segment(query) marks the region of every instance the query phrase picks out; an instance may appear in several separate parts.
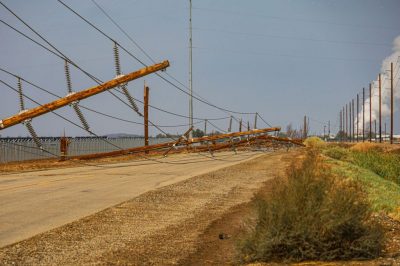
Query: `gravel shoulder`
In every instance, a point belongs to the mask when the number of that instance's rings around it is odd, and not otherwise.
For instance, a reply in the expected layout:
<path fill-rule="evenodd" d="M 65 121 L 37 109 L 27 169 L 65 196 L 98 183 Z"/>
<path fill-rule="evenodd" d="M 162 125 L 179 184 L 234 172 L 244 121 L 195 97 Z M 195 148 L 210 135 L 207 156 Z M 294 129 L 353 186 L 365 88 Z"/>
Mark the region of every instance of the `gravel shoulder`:
<path fill-rule="evenodd" d="M 95 166 L 87 166 L 51 169 L 47 169 L 9 173 L 0 173 L 0 201 L 2 205 L 0 209 L 0 247 L 8 245 L 61 226 L 131 199 L 149 191 L 213 171 L 262 156 L 263 152 L 246 152 L 235 153 L 229 152 L 216 153 L 214 157 L 204 154 L 177 154 L 163 158 L 156 162 L 148 160 L 138 160 L 101 164 L 101 167 Z"/>
<path fill-rule="evenodd" d="M 0 249 L 0 258 L 1 264 L 38 265 L 52 265 L 56 264 L 69 265 L 85 264 L 164 265 L 183 263 L 188 256 L 196 251 L 201 241 L 201 236 L 213 221 L 218 220 L 235 207 L 250 201 L 254 193 L 267 181 L 283 173 L 291 158 L 296 155 L 296 151 L 279 151 L 274 153 L 264 155 L 252 160 L 195 177 L 145 193 L 135 198 L 76 221 Z"/>

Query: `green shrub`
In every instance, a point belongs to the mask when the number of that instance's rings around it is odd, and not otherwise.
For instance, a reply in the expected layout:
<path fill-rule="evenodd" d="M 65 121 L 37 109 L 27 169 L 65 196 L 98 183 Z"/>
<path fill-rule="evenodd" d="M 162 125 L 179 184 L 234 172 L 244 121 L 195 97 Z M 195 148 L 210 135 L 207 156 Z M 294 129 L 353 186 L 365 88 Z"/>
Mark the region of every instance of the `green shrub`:
<path fill-rule="evenodd" d="M 400 184 L 400 155 L 393 153 L 388 153 L 371 150 L 371 151 L 366 152 L 352 151 L 352 162 L 359 166 L 370 170 L 374 172 L 380 176 L 390 181 Z"/>
<path fill-rule="evenodd" d="M 380 255 L 383 239 L 381 226 L 371 220 L 370 205 L 358 184 L 348 179 L 335 178 L 329 169 L 324 165 L 315 151 L 310 150 L 301 165 L 293 165 L 288 169 L 286 182 L 277 183 L 270 194 L 257 196 L 258 216 L 255 226 L 240 246 L 242 262 L 261 261 L 293 261 L 312 260 L 359 259 L 372 258 Z"/>
<path fill-rule="evenodd" d="M 344 160 L 348 158 L 349 154 L 349 150 L 341 147 L 336 146 L 332 146 L 325 150 L 324 149 L 324 153 L 325 155 L 334 159 L 340 160 Z"/>

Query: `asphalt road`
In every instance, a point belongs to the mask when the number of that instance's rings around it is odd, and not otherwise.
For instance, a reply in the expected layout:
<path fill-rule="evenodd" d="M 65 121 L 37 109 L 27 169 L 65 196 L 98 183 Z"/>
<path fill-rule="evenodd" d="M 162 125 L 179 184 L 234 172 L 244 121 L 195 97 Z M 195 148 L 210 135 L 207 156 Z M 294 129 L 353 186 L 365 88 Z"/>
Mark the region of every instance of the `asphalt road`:
<path fill-rule="evenodd" d="M 71 222 L 133 198 L 143 193 L 196 176 L 245 161 L 259 156 L 264 153 L 239 152 L 236 156 L 231 152 L 216 153 L 214 159 L 201 154 L 175 155 L 167 158 L 159 159 L 162 163 L 151 161 L 137 161 L 103 165 L 102 167 L 86 166 L 72 168 L 45 170 L 7 174 L 0 174 L 0 247 L 8 245 Z"/>

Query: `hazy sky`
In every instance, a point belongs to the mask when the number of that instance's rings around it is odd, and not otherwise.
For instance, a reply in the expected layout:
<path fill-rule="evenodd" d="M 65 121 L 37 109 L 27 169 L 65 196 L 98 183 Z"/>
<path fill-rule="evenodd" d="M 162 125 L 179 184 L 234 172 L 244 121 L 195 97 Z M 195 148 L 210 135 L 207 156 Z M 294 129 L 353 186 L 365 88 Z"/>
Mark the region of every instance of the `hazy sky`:
<path fill-rule="evenodd" d="M 228 0 L 193 0 L 193 83 L 194 91 L 215 105 L 241 112 L 259 112 L 270 124 L 285 127 L 290 123 L 299 128 L 304 115 L 310 115 L 311 132 L 321 132 L 323 128 L 322 122 L 331 121 L 332 131 L 336 131 L 339 110 L 374 79 L 381 70 L 382 61 L 392 53 L 393 41 L 400 33 L 400 1 L 396 0 Z M 171 65 L 166 72 L 188 85 L 188 30 L 189 0 L 96 0 L 155 61 L 169 60 Z M 113 57 L 113 43 L 90 27 L 55 0 L 0 0 L 85 70 L 105 81 L 115 77 Z M 66 95 L 67 91 L 64 73 L 64 62 L 0 23 L 0 67 L 15 73 L 59 95 Z M 183 115 L 188 115 L 188 96 L 154 75 L 144 78 L 150 88 L 150 104 Z M 148 65 L 152 62 L 124 36 L 91 1 L 65 0 L 65 2 L 104 31 Z M 81 102 L 81 104 L 114 116 L 142 123 L 140 117 L 106 92 Z M 92 129 L 96 134 L 123 133 L 142 134 L 142 126 L 114 120 L 83 110 Z M 84 131 L 50 113 L 32 121 L 39 135 L 60 135 L 65 128 L 68 135 L 86 135 Z M 18 95 L 1 84 L 0 119 L 19 112 Z M 173 125 L 188 124 L 187 119 L 174 116 L 150 109 L 150 119 L 157 125 Z M 194 116 L 201 118 L 214 118 L 230 116 L 226 113 L 194 100 Z M 72 84 L 76 92 L 96 84 L 76 69 L 72 69 Z M 39 41 L 37 37 L 0 5 L 0 18 Z M 127 73 L 141 68 L 140 64 L 121 50 L 122 72 Z M 56 99 L 24 83 L 24 92 L 41 103 Z M 143 99 L 143 78 L 129 83 L 129 90 L 137 99 Z M 21 124 L 0 132 L 1 136 L 27 136 L 28 132 Z M 71 107 L 65 107 L 57 112 L 73 120 L 78 121 Z M 16 86 L 16 79 L 0 72 L 0 79 Z M 187 127 L 163 128 L 170 133 L 184 132 Z M 226 130 L 230 120 L 214 121 L 217 126 Z M 253 123 L 253 115 L 235 115 Z M 399 133 L 400 115 L 397 111 L 395 129 Z M 26 100 L 26 106 L 30 108 L 36 105 Z M 155 129 L 151 129 L 151 134 L 160 133 Z M 266 126 L 259 120 L 258 127 Z M 238 124 L 232 125 L 236 131 Z M 138 102 L 139 109 L 144 107 Z"/>

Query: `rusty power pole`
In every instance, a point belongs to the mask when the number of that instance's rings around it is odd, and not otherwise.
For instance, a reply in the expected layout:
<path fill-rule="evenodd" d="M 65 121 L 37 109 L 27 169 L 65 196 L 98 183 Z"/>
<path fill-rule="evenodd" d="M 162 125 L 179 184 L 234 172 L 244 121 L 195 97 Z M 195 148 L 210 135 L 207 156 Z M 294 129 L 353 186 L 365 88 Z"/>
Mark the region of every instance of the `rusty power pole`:
<path fill-rule="evenodd" d="M 328 120 L 328 140 L 330 137 L 330 131 L 331 133 L 330 126 L 330 120 Z"/>
<path fill-rule="evenodd" d="M 394 125 L 394 94 L 393 77 L 393 62 L 391 62 L 391 114 L 390 123 L 391 127 L 390 132 L 390 144 L 393 144 Z"/>
<path fill-rule="evenodd" d="M 144 145 L 146 148 L 149 144 L 149 127 L 148 125 L 149 121 L 148 117 L 149 95 L 149 88 L 145 83 L 144 88 L 144 139 Z M 146 150 L 145 154 L 150 153 L 148 152 L 150 151 Z"/>
<path fill-rule="evenodd" d="M 342 110 L 342 122 L 343 134 L 342 141 L 346 140 L 345 139 L 345 135 L 346 137 L 345 132 L 345 107 L 343 107 Z"/>
<path fill-rule="evenodd" d="M 352 123 L 352 115 L 351 100 L 348 105 L 349 109 L 349 132 L 350 142 L 354 141 L 353 140 L 352 127 L 353 126 Z"/>
<path fill-rule="evenodd" d="M 383 142 L 386 142 L 384 141 L 388 138 L 386 138 L 387 134 L 387 124 L 385 120 L 384 127 L 384 131 Z"/>
<path fill-rule="evenodd" d="M 257 129 L 249 131 L 243 132 L 238 132 L 223 134 L 212 136 L 205 136 L 197 138 L 192 138 L 192 139 L 188 137 L 189 133 L 193 128 L 189 128 L 178 140 L 170 142 L 164 143 L 153 144 L 146 147 L 137 147 L 121 150 L 92 154 L 74 156 L 71 158 L 78 159 L 89 159 L 98 158 L 106 156 L 112 156 L 128 154 L 132 154 L 142 152 L 146 150 L 163 150 L 167 149 L 164 155 L 168 154 L 171 150 L 175 148 L 179 145 L 190 145 L 196 143 L 200 143 L 210 141 L 223 140 L 227 140 L 231 138 L 244 136 L 251 135 L 258 135 L 263 134 L 269 132 L 276 132 L 282 129 L 279 127 L 272 127 L 274 128 Z M 299 140 L 284 138 L 280 138 L 268 135 L 258 136 L 259 137 L 267 138 L 269 139 L 282 140 L 299 145 L 303 145 Z"/>
<path fill-rule="evenodd" d="M 308 134 L 307 129 L 307 116 L 304 116 L 303 132 L 303 138 L 306 139 Z"/>
<path fill-rule="evenodd" d="M 352 141 L 351 136 L 352 136 L 351 131 L 352 133 L 351 124 L 351 101 L 348 105 L 348 109 L 349 109 L 348 113 L 349 119 L 348 117 L 349 125 L 349 133 L 348 131 L 349 136 L 349 140 L 350 142 Z"/>
<path fill-rule="evenodd" d="M 241 117 L 239 124 L 239 132 L 242 132 L 242 119 Z"/>
<path fill-rule="evenodd" d="M 369 105 L 370 103 L 369 114 L 369 141 L 372 142 L 372 85 L 370 82 L 369 87 L 369 92 L 370 100 Z"/>
<path fill-rule="evenodd" d="M 359 95 L 357 92 L 357 100 L 356 109 L 357 107 L 356 114 L 356 141 L 359 142 Z"/>
<path fill-rule="evenodd" d="M 378 77 L 379 94 L 379 141 L 381 144 L 382 140 L 382 112 L 381 114 L 382 105 L 381 88 L 381 74 L 379 74 Z"/>
<path fill-rule="evenodd" d="M 194 125 L 193 122 L 193 73 L 193 57 L 192 52 L 193 48 L 192 31 L 192 0 L 189 0 L 189 124 L 192 129 Z M 193 133 L 191 130 L 189 133 L 189 138 L 193 138 Z"/>
<path fill-rule="evenodd" d="M 363 88 L 363 96 L 362 111 L 363 112 L 362 119 L 362 139 L 364 143 L 365 139 L 365 88 Z"/>
<path fill-rule="evenodd" d="M 340 109 L 339 114 L 339 132 L 338 137 L 339 135 L 339 140 L 341 139 L 342 125 L 342 112 Z"/>
<path fill-rule="evenodd" d="M 349 130 L 349 118 L 347 110 L 347 103 L 346 105 L 346 132 L 345 137 L 346 135 L 346 141 L 347 141 Z"/>
<path fill-rule="evenodd" d="M 352 121 L 352 142 L 355 142 L 355 112 L 354 103 L 354 99 L 352 99 L 352 108 L 351 106 L 352 110 L 352 119 L 351 117 Z"/>
<path fill-rule="evenodd" d="M 61 98 L 49 103 L 45 104 L 39 106 L 25 111 L 25 112 L 0 120 L 0 129 L 4 129 L 20 123 L 26 120 L 34 118 L 53 111 L 65 106 L 73 103 L 80 100 L 85 99 L 105 91 L 116 87 L 120 85 L 166 68 L 170 65 L 168 61 L 164 61 L 164 62 L 143 68 L 139 70 L 122 76 L 106 82 L 100 85 L 67 95 L 66 97 Z"/>
<path fill-rule="evenodd" d="M 65 131 L 64 129 L 64 134 L 60 139 L 60 161 L 65 161 L 67 159 L 68 155 L 68 147 L 70 143 L 70 141 L 65 135 Z"/>

